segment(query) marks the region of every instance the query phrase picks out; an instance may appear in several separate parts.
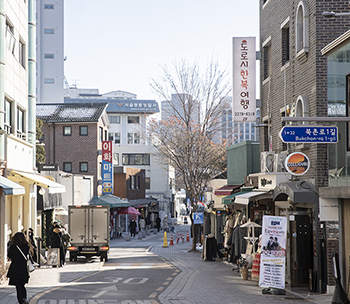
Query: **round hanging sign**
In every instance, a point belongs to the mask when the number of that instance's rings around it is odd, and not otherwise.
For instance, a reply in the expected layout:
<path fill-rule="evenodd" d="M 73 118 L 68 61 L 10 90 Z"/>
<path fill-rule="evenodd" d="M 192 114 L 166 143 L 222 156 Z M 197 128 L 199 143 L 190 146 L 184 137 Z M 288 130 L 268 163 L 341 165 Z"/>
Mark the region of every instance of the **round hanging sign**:
<path fill-rule="evenodd" d="M 288 172 L 293 175 L 298 176 L 305 174 L 309 169 L 310 165 L 310 163 L 309 159 L 304 153 L 298 152 L 294 152 L 286 157 L 285 162 L 285 167 Z"/>

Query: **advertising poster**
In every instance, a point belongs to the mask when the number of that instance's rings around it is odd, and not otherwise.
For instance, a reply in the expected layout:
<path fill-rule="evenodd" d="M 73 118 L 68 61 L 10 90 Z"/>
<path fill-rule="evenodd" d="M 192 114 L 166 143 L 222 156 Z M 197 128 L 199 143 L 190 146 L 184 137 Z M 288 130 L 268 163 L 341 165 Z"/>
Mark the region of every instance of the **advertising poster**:
<path fill-rule="evenodd" d="M 113 145 L 112 141 L 103 141 L 102 144 L 102 193 L 105 194 L 112 194 L 113 192 Z"/>
<path fill-rule="evenodd" d="M 233 40 L 233 122 L 256 122 L 256 37 L 234 37 Z"/>
<path fill-rule="evenodd" d="M 286 247 L 287 223 L 287 217 L 269 216 L 263 216 L 262 229 L 262 242 L 261 249 L 262 247 L 260 267 L 259 286 L 262 287 L 268 287 L 281 289 L 285 289 L 285 269 Z"/>

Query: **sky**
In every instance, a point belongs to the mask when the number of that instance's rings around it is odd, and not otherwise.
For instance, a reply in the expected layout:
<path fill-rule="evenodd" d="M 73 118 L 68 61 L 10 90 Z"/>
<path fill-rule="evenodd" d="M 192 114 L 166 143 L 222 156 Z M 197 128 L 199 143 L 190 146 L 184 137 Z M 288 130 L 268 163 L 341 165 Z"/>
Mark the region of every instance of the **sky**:
<path fill-rule="evenodd" d="M 185 59 L 190 64 L 197 62 L 200 67 L 205 67 L 208 62 L 212 58 L 219 63 L 220 69 L 227 70 L 232 79 L 231 65 L 232 61 L 232 37 L 240 37 L 253 36 L 257 37 L 257 48 L 259 33 L 259 1 L 255 0 L 104 0 L 66 0 L 64 4 L 65 8 L 65 39 L 64 46 L 66 59 L 65 64 L 65 75 L 70 86 L 75 84 L 79 88 L 96 88 L 102 93 L 120 90 L 136 94 L 138 99 L 153 99 L 159 101 L 159 96 L 155 95 L 150 86 L 150 79 L 162 76 L 161 65 L 171 67 L 174 61 Z"/>

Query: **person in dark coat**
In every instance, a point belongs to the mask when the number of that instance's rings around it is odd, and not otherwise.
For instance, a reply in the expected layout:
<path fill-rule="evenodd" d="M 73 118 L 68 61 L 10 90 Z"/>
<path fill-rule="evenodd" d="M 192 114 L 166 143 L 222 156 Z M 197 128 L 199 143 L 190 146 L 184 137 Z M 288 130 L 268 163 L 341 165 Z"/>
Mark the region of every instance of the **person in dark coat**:
<path fill-rule="evenodd" d="M 60 258 L 59 267 L 61 267 L 64 265 L 65 261 L 64 247 L 62 239 L 62 234 L 60 226 L 56 224 L 53 229 L 53 231 L 51 241 L 51 247 L 54 248 L 59 248 L 59 254 Z"/>
<path fill-rule="evenodd" d="M 29 274 L 27 268 L 27 262 L 26 258 L 29 254 L 29 246 L 24 234 L 21 232 L 17 232 L 13 237 L 10 242 L 10 246 L 8 249 L 8 258 L 11 259 L 11 264 L 8 271 L 7 276 L 9 279 L 9 285 L 13 285 L 16 286 L 17 297 L 19 304 L 30 304 L 27 300 L 27 294 L 25 286 L 29 280 Z M 21 250 L 25 256 L 24 257 L 20 251 Z M 18 246 L 20 249 L 19 251 Z"/>
<path fill-rule="evenodd" d="M 156 221 L 156 226 L 158 233 L 160 231 L 161 225 L 161 218 L 160 220 L 159 216 L 157 216 Z"/>
<path fill-rule="evenodd" d="M 137 224 L 135 220 L 136 219 L 131 219 L 130 225 L 129 225 L 131 236 L 132 237 L 134 236 L 135 238 L 136 234 L 136 230 Z"/>

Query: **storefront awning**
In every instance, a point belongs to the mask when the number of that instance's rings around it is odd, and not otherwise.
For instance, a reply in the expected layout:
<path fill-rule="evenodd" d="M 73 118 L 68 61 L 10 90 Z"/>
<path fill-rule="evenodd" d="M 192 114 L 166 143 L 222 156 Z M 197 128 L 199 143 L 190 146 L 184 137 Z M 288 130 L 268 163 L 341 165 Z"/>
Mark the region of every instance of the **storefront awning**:
<path fill-rule="evenodd" d="M 158 202 L 158 200 L 154 198 L 143 198 L 141 199 L 129 200 L 130 206 L 136 206 L 149 205 L 150 203 L 154 203 Z"/>
<path fill-rule="evenodd" d="M 53 181 L 42 175 L 12 170 L 9 174 L 8 176 L 11 177 L 11 180 L 18 181 L 33 183 L 41 187 L 48 189 L 49 193 L 51 194 L 58 193 L 62 193 L 66 192 L 65 186 Z"/>
<path fill-rule="evenodd" d="M 250 192 L 244 193 L 236 196 L 234 202 L 236 204 L 248 205 L 250 201 L 255 200 L 266 198 L 271 198 L 272 200 L 272 193 L 270 192 L 252 191 Z"/>
<path fill-rule="evenodd" d="M 214 195 L 221 196 L 227 196 L 231 195 L 232 191 L 240 188 L 243 185 L 234 185 L 232 186 L 225 186 L 218 188 L 214 190 Z"/>
<path fill-rule="evenodd" d="M 25 188 L 22 186 L 2 176 L 0 176 L 0 189 L 1 187 L 4 191 L 5 195 L 20 195 L 25 194 Z"/>
<path fill-rule="evenodd" d="M 98 197 L 96 196 L 92 198 L 92 200 L 88 203 L 91 205 L 97 205 L 110 206 L 110 208 L 127 207 L 131 206 L 129 202 L 118 197 L 113 195 L 107 195 L 109 194 Z"/>
<path fill-rule="evenodd" d="M 230 204 L 235 203 L 235 200 L 236 196 L 246 193 L 251 192 L 252 189 L 250 188 L 248 189 L 241 189 L 241 191 L 234 193 L 223 198 L 222 199 L 222 204 L 226 204 L 226 205 Z"/>
<path fill-rule="evenodd" d="M 295 203 L 318 203 L 318 193 L 313 185 L 306 181 L 289 181 L 287 182 L 283 182 L 277 185 L 273 192 L 273 201 L 286 201 L 288 198 Z"/>

